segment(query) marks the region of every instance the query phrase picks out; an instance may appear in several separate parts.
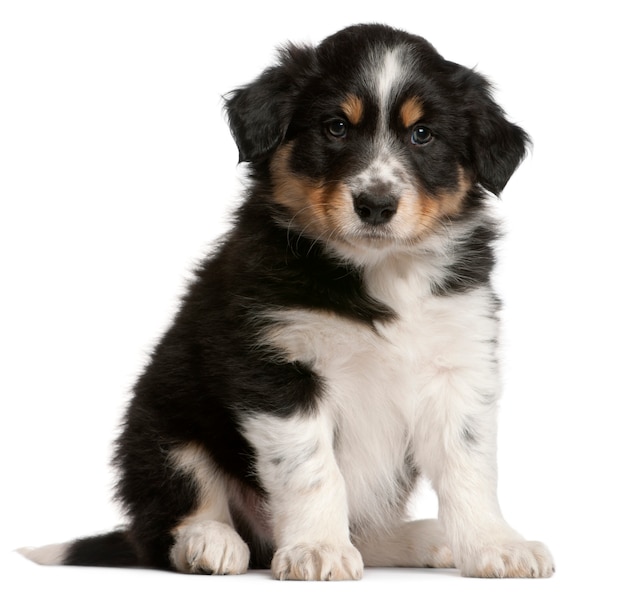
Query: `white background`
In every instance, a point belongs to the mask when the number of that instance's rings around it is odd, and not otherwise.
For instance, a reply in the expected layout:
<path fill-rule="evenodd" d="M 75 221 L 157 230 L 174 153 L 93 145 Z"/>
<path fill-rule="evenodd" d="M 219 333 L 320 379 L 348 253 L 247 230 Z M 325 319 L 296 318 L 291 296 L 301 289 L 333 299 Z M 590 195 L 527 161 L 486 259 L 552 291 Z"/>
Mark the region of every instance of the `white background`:
<path fill-rule="evenodd" d="M 534 138 L 534 150 L 507 186 L 499 209 L 507 222 L 497 283 L 505 303 L 503 348 L 506 388 L 500 411 L 500 498 L 506 517 L 526 537 L 547 541 L 557 561 L 557 575 L 547 582 L 462 580 L 455 571 L 366 570 L 364 582 L 329 586 L 356 591 L 391 583 L 400 590 L 569 591 L 576 584 L 608 591 L 623 590 L 624 519 L 624 365 L 626 326 L 624 310 L 625 116 L 623 17 L 616 2 L 506 2 L 464 1 L 288 2 L 20 1 L 0 3 L 0 407 L 1 468 L 0 588 L 4 591 L 131 589 L 181 592 L 229 589 L 242 584 L 269 591 L 328 584 L 277 584 L 264 572 L 238 577 L 192 577 L 149 571 L 36 567 L 11 551 L 17 547 L 61 541 L 111 528 L 122 520 L 110 499 L 114 479 L 108 465 L 111 447 L 131 386 L 150 349 L 171 318 L 191 269 L 226 225 L 242 186 L 242 173 L 222 111 L 221 95 L 253 78 L 273 60 L 275 46 L 287 40 L 315 42 L 354 22 L 382 21 L 425 36 L 448 58 L 477 68 L 497 83 L 497 100 Z M 432 494 L 425 488 L 415 509 L 419 517 L 437 512 Z"/>

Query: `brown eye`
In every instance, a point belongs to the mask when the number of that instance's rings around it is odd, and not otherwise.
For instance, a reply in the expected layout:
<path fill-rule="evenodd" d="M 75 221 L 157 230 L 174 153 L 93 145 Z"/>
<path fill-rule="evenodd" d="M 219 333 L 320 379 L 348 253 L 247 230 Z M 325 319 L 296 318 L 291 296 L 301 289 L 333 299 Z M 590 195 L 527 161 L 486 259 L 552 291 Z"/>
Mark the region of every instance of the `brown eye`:
<path fill-rule="evenodd" d="M 328 135 L 332 138 L 337 139 L 342 139 L 346 138 L 347 134 L 348 127 L 346 122 L 342 119 L 337 118 L 329 121 L 326 124 L 326 131 Z"/>
<path fill-rule="evenodd" d="M 417 125 L 413 129 L 411 135 L 411 140 L 412 144 L 417 145 L 424 145 L 430 142 L 433 138 L 431 130 L 427 126 Z"/>

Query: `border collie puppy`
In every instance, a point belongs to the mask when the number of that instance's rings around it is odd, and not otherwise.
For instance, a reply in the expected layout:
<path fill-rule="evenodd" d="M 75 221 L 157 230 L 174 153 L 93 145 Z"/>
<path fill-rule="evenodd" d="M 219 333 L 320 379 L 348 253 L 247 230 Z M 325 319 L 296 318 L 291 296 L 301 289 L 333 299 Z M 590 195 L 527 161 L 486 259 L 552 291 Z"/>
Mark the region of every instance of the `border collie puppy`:
<path fill-rule="evenodd" d="M 528 139 L 492 99 L 487 81 L 474 71 L 443 59 L 426 40 L 382 25 L 357 25 L 338 32 L 316 47 L 288 45 L 280 53 L 278 63 L 227 98 L 226 109 L 241 160 L 249 164 L 249 188 L 230 231 L 200 267 L 172 325 L 160 341 L 134 389 L 114 458 L 119 475 L 117 494 L 129 521 L 121 531 L 22 552 L 41 564 L 154 567 L 191 573 L 240 574 L 251 568 L 270 568 L 276 579 L 360 579 L 364 566 L 457 567 L 463 575 L 477 577 L 550 577 L 554 560 L 543 544 L 524 540 L 502 517 L 496 495 L 496 408 L 501 389 L 498 368 L 498 301 L 490 282 L 498 227 L 488 208 L 525 155 Z M 407 521 L 407 504 L 421 475 L 429 477 L 439 498 L 438 520 Z"/>

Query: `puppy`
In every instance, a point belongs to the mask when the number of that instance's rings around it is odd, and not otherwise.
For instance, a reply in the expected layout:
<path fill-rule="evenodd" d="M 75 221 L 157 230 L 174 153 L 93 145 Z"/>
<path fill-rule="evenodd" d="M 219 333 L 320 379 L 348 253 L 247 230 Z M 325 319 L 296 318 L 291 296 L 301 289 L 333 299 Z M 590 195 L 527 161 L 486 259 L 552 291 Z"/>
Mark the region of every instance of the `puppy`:
<path fill-rule="evenodd" d="M 554 560 L 543 544 L 524 540 L 502 517 L 496 495 L 496 405 L 501 391 L 498 368 L 498 299 L 490 284 L 498 226 L 488 209 L 525 155 L 528 139 L 523 130 L 508 121 L 491 96 L 488 82 L 474 71 L 443 59 L 426 40 L 382 25 L 357 25 L 338 32 L 316 47 L 289 45 L 281 51 L 278 63 L 226 99 L 226 109 L 241 160 L 248 164 L 249 188 L 230 231 L 197 272 L 171 328 L 164 335 L 135 387 L 113 458 L 120 475 L 116 494 L 128 517 L 128 526 L 116 532 L 22 552 L 41 564 L 154 567 L 191 573 L 240 574 L 251 568 L 270 567 L 276 579 L 360 579 L 364 566 L 457 567 L 463 575 L 477 577 L 550 577 Z M 407 503 L 421 475 L 429 477 L 439 498 L 439 520 L 406 521 Z"/>

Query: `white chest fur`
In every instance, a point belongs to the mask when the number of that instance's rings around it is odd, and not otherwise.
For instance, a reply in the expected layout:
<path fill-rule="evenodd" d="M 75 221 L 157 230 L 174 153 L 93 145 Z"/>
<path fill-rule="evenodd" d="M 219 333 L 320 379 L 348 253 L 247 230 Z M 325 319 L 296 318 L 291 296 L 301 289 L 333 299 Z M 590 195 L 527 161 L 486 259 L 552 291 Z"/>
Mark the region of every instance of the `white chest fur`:
<path fill-rule="evenodd" d="M 335 456 L 345 483 L 351 522 L 355 525 L 389 524 L 400 513 L 417 466 L 428 473 L 437 464 L 444 448 L 462 431 L 480 431 L 479 410 L 488 399 L 494 400 L 498 389 L 494 355 L 497 329 L 492 296 L 487 287 L 448 297 L 427 295 L 419 276 L 386 271 L 371 275 L 367 280 L 373 295 L 390 306 L 396 313 L 395 320 L 377 324 L 375 328 L 328 313 L 298 309 L 277 312 L 271 316 L 276 323 L 264 338 L 282 351 L 287 359 L 307 363 L 324 380 L 325 394 L 319 413 L 325 424 L 332 427 Z M 394 273 L 393 283 L 389 283 L 388 273 Z"/>

